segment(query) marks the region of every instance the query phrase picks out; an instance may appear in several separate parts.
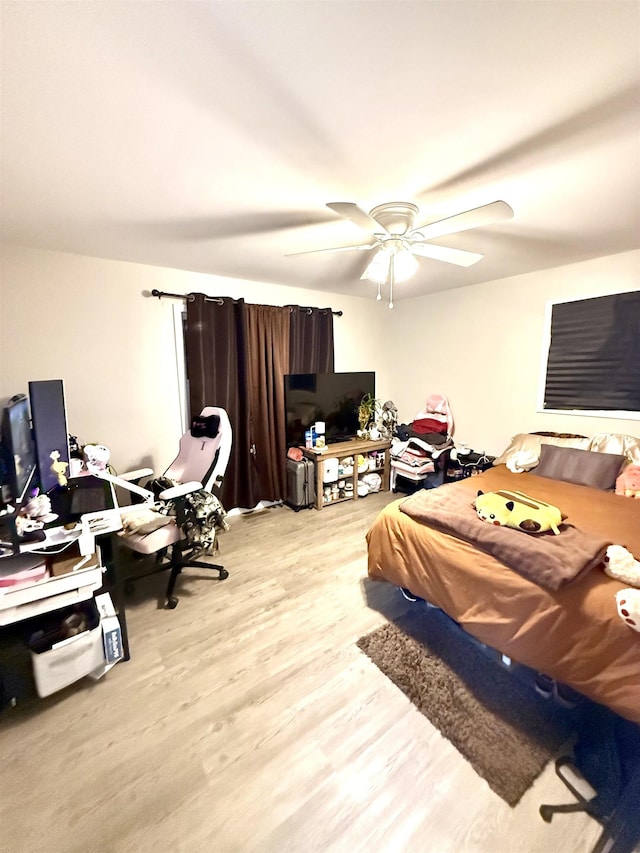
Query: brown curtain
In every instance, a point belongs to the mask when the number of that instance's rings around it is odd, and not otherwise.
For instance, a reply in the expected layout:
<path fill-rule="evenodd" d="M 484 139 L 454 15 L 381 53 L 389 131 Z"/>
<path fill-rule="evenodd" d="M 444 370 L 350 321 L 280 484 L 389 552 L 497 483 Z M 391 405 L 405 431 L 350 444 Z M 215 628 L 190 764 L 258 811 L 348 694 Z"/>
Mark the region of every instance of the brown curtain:
<path fill-rule="evenodd" d="M 194 294 L 187 300 L 185 334 L 186 366 L 189 385 L 190 417 L 198 414 L 206 406 L 218 406 L 227 410 L 233 431 L 233 443 L 231 457 L 226 471 L 221 497 L 223 505 L 228 508 L 255 506 L 254 496 L 258 491 L 257 476 L 251 448 L 251 437 L 249 403 L 249 368 L 246 356 L 246 306 L 243 300 L 207 300 L 203 294 Z"/>
<path fill-rule="evenodd" d="M 251 437 L 260 491 L 259 499 L 272 501 L 286 498 L 286 419 L 283 376 L 288 372 L 289 356 L 289 326 L 290 318 L 288 310 L 280 307 L 256 305 L 250 305 L 246 307 L 247 331 L 247 347 L 249 366 L 249 401 Z"/>
<path fill-rule="evenodd" d="M 324 309 L 288 306 L 291 310 L 290 331 L 290 346 L 289 373 L 334 373 L 334 348 L 333 315 L 331 308 Z"/>
<path fill-rule="evenodd" d="M 235 507 L 252 508 L 261 500 L 274 501 L 286 499 L 286 422 L 283 375 L 296 372 L 333 372 L 333 316 L 330 309 L 299 309 L 295 306 L 280 307 L 247 304 L 242 300 L 206 297 L 202 294 L 191 294 L 187 300 L 185 334 L 186 359 L 191 417 L 199 413 L 204 406 L 220 406 L 228 412 L 233 430 L 233 447 L 220 500 L 228 510 Z M 297 342 L 296 353 L 291 352 L 292 335 Z"/>

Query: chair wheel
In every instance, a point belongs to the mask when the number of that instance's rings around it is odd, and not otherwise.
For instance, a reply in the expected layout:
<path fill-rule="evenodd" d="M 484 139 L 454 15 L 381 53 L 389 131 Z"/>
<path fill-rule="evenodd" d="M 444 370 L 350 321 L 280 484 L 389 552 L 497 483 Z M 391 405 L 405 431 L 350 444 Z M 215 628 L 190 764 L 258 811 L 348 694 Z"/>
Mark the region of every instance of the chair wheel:
<path fill-rule="evenodd" d="M 168 599 L 166 603 L 166 607 L 169 609 L 174 609 L 177 607 L 179 599 L 177 597 L 173 596 Z"/>
<path fill-rule="evenodd" d="M 226 569 L 222 568 L 219 572 L 219 578 L 222 580 L 227 579 L 229 574 Z"/>

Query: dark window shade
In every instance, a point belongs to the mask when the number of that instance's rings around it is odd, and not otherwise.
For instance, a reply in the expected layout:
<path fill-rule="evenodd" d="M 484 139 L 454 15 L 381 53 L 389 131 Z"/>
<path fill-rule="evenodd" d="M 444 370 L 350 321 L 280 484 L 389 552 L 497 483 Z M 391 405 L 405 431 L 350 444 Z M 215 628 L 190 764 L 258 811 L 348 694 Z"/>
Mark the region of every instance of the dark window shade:
<path fill-rule="evenodd" d="M 640 291 L 630 292 L 553 305 L 551 320 L 551 339 L 548 357 L 544 401 L 544 409 L 573 410 L 617 410 L 635 412 L 640 411 Z"/>

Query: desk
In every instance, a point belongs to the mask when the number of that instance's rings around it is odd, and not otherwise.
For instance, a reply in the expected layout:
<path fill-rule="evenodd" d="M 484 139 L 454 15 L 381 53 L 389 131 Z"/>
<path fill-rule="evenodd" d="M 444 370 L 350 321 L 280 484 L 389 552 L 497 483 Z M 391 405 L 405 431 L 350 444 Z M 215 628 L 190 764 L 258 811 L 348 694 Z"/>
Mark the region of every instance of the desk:
<path fill-rule="evenodd" d="M 11 626 L 50 613 L 90 599 L 96 594 L 106 591 L 110 594 L 118 614 L 122 638 L 123 660 L 130 660 L 130 655 L 122 575 L 118 560 L 118 552 L 112 539 L 114 531 L 95 534 L 96 550 L 99 556 L 98 564 L 54 577 L 47 577 L 35 582 L 0 588 L 0 626 Z M 24 543 L 21 548 L 25 553 L 72 544 L 79 538 L 79 530 L 67 531 L 62 528 L 50 528 L 47 532 L 47 538 L 44 542 Z M 2 694 L 2 680 L 0 676 L 0 698 Z M 25 644 L 24 653 L 28 659 L 28 652 Z"/>

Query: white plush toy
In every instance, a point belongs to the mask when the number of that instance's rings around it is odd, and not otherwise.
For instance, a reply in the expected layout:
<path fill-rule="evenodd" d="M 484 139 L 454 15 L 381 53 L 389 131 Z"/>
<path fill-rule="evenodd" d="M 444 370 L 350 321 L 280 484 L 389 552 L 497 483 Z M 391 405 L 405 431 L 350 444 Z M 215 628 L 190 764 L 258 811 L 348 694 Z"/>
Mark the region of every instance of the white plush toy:
<path fill-rule="evenodd" d="M 618 545 L 610 545 L 607 549 L 604 561 L 604 568 L 606 574 L 615 579 L 632 586 L 640 588 L 640 562 L 636 561 L 633 555 L 625 547 Z"/>
<path fill-rule="evenodd" d="M 98 445 L 85 445 L 83 451 L 85 459 L 86 465 L 88 471 L 106 471 L 109 463 L 110 455 L 109 449 L 104 446 Z"/>
<path fill-rule="evenodd" d="M 635 631 L 640 632 L 640 590 L 630 588 L 621 590 L 616 593 L 616 601 L 618 613 L 625 623 L 631 627 Z"/>
<path fill-rule="evenodd" d="M 30 499 L 24 508 L 23 512 L 28 518 L 36 520 L 44 524 L 55 520 L 58 516 L 52 512 L 52 507 L 50 498 L 46 495 L 42 494 Z"/>

